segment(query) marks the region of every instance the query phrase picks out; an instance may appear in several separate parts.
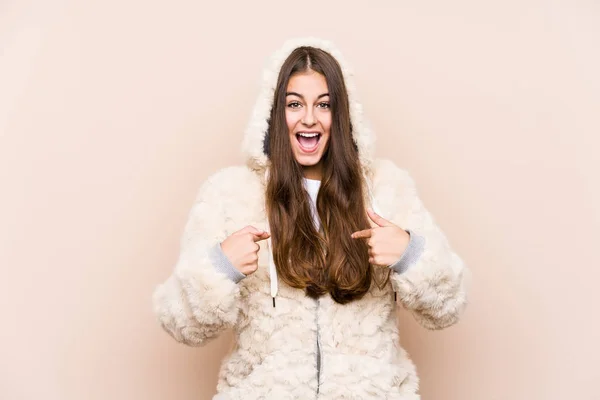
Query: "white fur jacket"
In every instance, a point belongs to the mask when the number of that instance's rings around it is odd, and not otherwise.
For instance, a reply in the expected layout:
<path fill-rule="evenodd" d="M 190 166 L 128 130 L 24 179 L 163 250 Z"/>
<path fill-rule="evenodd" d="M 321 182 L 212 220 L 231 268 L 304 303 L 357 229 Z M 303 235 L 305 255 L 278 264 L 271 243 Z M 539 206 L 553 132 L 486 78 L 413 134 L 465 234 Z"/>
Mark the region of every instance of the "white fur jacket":
<path fill-rule="evenodd" d="M 203 345 L 226 329 L 232 328 L 235 334 L 234 347 L 221 366 L 215 399 L 243 400 L 264 399 L 381 399 L 418 400 L 418 380 L 414 365 L 400 345 L 395 310 L 399 305 L 407 308 L 424 327 L 431 329 L 440 329 L 456 323 L 466 304 L 464 280 L 466 268 L 419 199 L 415 185 L 409 174 L 391 162 L 373 159 L 374 137 L 364 121 L 351 79 L 351 73 L 342 56 L 330 43 L 314 39 L 298 41 L 289 41 L 274 57 L 264 76 L 265 83 L 245 134 L 244 149 L 248 157 L 248 165 L 225 168 L 212 176 L 201 187 L 185 228 L 179 259 L 173 273 L 154 293 L 154 307 L 161 325 L 175 340 L 191 346 Z M 380 290 L 376 285 L 360 300 L 342 306 L 327 296 L 315 300 L 306 296 L 304 292 L 279 282 L 276 308 L 271 297 L 268 247 L 261 244 L 258 271 L 237 283 L 215 268 L 209 255 L 210 249 L 234 232 L 249 224 L 268 231 L 264 209 L 265 173 L 269 163 L 263 152 L 263 141 L 279 68 L 289 53 L 298 45 L 313 45 L 329 52 L 341 63 L 351 102 L 351 117 L 363 169 L 369 183 L 371 200 L 376 203 L 381 215 L 404 229 L 415 232 L 425 240 L 424 248 L 418 259 L 403 273 L 392 273 L 389 285 Z"/>

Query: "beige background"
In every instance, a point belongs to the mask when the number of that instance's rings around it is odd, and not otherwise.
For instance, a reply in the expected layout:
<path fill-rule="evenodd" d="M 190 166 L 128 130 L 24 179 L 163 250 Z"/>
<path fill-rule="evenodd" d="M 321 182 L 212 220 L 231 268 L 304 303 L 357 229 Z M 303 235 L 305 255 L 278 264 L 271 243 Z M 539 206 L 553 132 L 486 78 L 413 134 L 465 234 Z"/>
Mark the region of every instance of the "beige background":
<path fill-rule="evenodd" d="M 598 154 L 600 126 L 600 5 L 596 0 L 502 1 L 372 1 L 369 6 L 344 1 L 308 2 L 255 1 L 242 3 L 181 0 L 168 2 L 132 0 L 62 1 L 0 1 L 0 300 L 0 399 L 129 400 L 208 399 L 214 392 L 218 364 L 227 347 L 228 336 L 198 350 L 175 344 L 157 325 L 151 311 L 151 293 L 156 284 L 167 277 L 176 261 L 179 237 L 198 185 L 219 168 L 242 161 L 238 148 L 255 96 L 265 58 L 289 36 L 316 35 L 334 40 L 354 67 L 361 99 L 379 137 L 379 156 L 392 158 L 413 173 L 424 201 L 473 271 L 472 303 L 460 324 L 443 332 L 426 332 L 405 315 L 402 319 L 403 340 L 419 368 L 424 400 L 598 400 L 600 332 L 599 314 L 600 164 Z"/>

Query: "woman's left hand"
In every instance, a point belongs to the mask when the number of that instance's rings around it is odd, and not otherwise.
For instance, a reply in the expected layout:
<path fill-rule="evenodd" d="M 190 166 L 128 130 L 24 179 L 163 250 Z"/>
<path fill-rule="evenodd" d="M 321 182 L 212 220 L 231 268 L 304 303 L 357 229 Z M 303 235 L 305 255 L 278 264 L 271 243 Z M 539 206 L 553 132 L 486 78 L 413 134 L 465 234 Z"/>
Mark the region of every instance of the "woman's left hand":
<path fill-rule="evenodd" d="M 406 249 L 408 245 L 410 237 L 408 232 L 380 216 L 370 209 L 368 209 L 368 216 L 374 224 L 373 228 L 355 232 L 351 235 L 353 239 L 364 238 L 369 246 L 369 262 L 374 265 L 387 266 L 394 264 L 399 260 Z"/>

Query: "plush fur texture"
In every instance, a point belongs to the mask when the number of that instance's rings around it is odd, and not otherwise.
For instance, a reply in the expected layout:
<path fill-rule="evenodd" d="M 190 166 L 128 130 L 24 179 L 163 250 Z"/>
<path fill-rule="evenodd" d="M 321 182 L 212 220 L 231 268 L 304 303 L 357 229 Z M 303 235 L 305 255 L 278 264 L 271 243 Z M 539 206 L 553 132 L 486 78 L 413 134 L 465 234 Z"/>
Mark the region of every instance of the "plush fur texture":
<path fill-rule="evenodd" d="M 381 399 L 418 400 L 418 380 L 414 365 L 400 345 L 395 313 L 394 288 L 398 294 L 398 302 L 411 311 L 422 325 L 430 329 L 441 329 L 456 323 L 466 304 L 464 277 L 466 268 L 419 199 L 415 184 L 407 172 L 389 161 L 373 159 L 374 135 L 364 122 L 351 80 L 351 74 L 340 53 L 329 43 L 313 39 L 289 41 L 274 57 L 264 76 L 265 82 L 247 129 L 243 147 L 248 157 L 247 165 L 226 168 L 211 176 L 201 187 L 185 228 L 179 260 L 172 275 L 154 292 L 154 307 L 161 325 L 175 340 L 193 346 L 203 345 L 227 328 L 233 328 L 236 340 L 232 351 L 222 364 L 215 399 L 357 399 Z M 393 273 L 389 284 L 380 290 L 375 284 L 363 299 L 344 305 L 336 304 L 328 295 L 316 301 L 306 296 L 302 290 L 290 288 L 281 282 L 275 309 L 270 298 L 267 248 L 261 244 L 258 271 L 236 284 L 214 269 L 208 258 L 208 250 L 234 232 L 249 224 L 267 230 L 264 208 L 264 173 L 268 165 L 262 146 L 278 71 L 285 58 L 297 46 L 307 44 L 329 51 L 342 65 L 351 98 L 351 112 L 355 136 L 365 174 L 369 177 L 372 193 L 382 215 L 403 228 L 414 231 L 426 239 L 426 248 L 418 261 L 402 274 Z M 317 366 L 317 335 L 320 343 L 321 359 L 319 380 Z"/>

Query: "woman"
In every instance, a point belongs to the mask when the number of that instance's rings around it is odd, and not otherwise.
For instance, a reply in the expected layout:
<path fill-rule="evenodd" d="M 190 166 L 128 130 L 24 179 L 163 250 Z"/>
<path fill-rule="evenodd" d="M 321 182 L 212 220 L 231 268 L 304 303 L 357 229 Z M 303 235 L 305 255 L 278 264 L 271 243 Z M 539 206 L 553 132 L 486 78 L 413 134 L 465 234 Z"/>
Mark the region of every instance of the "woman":
<path fill-rule="evenodd" d="M 274 58 L 245 136 L 243 147 L 247 155 L 247 166 L 228 167 L 210 177 L 201 188 L 185 229 L 180 257 L 174 272 L 154 293 L 155 310 L 162 326 L 176 341 L 199 347 L 229 327 L 235 331 L 235 346 L 222 365 L 215 399 L 419 399 L 416 369 L 400 345 L 394 310 L 401 302 L 425 328 L 440 329 L 455 324 L 467 302 L 462 278 L 466 269 L 417 196 L 415 185 L 408 173 L 388 161 L 373 159 L 374 137 L 362 119 L 361 108 L 354 97 L 349 72 L 337 50 L 329 43 L 312 39 L 288 42 Z"/>

